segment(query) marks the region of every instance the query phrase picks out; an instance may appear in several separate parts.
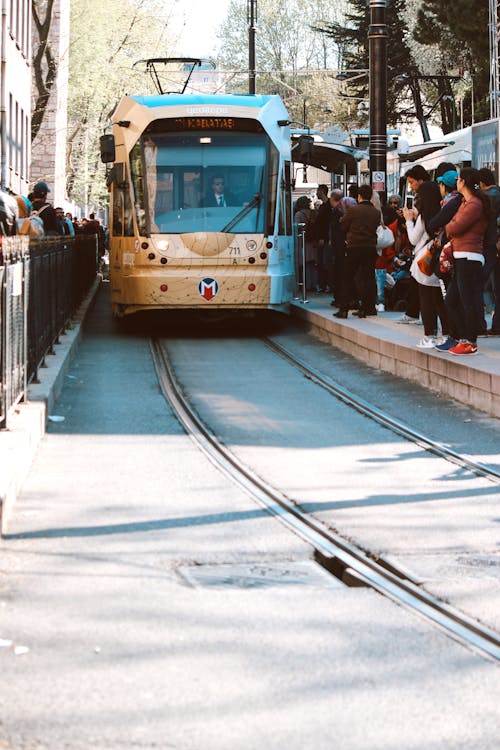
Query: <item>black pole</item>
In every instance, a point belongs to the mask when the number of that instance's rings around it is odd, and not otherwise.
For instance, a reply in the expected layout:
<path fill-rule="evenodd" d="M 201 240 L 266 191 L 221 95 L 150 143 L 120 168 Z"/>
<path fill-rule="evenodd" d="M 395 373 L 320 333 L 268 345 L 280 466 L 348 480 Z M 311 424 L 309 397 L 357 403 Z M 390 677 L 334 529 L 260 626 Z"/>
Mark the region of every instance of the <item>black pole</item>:
<path fill-rule="evenodd" d="M 385 200 L 386 186 L 387 156 L 387 37 L 386 14 L 387 0 L 370 0 L 370 22 L 368 34 L 369 44 L 369 88 L 370 110 L 370 141 L 369 150 L 371 181 L 373 189 L 379 192 L 382 202 Z"/>
<path fill-rule="evenodd" d="M 257 24 L 257 0 L 247 0 L 247 10 L 249 26 L 249 94 L 256 94 L 256 73 L 255 50 L 256 22 Z"/>

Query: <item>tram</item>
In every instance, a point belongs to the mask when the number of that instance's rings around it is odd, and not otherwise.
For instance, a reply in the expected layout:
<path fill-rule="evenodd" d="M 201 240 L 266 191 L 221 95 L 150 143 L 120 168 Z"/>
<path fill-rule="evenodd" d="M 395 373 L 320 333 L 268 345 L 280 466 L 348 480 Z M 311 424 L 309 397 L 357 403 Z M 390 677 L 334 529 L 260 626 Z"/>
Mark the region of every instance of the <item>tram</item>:
<path fill-rule="evenodd" d="M 110 284 L 113 316 L 122 317 L 141 310 L 174 309 L 238 312 L 268 310 L 285 313 L 295 289 L 295 273 L 291 192 L 291 156 L 289 115 L 279 96 L 241 95 L 171 94 L 122 97 L 111 116 L 112 132 L 101 137 L 101 159 L 110 166 L 107 183 L 111 193 L 110 228 Z"/>

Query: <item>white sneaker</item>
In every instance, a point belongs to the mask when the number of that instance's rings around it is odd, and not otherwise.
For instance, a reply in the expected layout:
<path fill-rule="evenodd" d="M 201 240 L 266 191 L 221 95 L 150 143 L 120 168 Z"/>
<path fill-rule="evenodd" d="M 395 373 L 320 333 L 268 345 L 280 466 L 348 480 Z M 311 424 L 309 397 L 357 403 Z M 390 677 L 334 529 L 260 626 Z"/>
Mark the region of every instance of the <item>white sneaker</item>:
<path fill-rule="evenodd" d="M 431 337 L 427 337 L 425 336 L 415 345 L 419 348 L 434 348 L 436 344 L 435 338 Z"/>
<path fill-rule="evenodd" d="M 377 305 L 376 303 L 376 308 L 377 312 L 384 312 L 385 310 L 385 305 L 382 303 L 378 303 Z"/>
<path fill-rule="evenodd" d="M 415 324 L 419 325 L 421 323 L 420 322 L 419 318 L 415 318 L 408 316 L 405 313 L 400 319 L 396 321 L 397 323 L 402 324 Z"/>

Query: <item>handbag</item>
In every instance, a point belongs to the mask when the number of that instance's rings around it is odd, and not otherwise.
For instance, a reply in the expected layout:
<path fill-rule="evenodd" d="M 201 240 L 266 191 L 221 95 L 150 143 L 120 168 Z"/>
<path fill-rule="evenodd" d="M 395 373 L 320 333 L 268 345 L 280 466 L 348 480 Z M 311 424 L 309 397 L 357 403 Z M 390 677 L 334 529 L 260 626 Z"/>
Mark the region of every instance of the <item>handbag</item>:
<path fill-rule="evenodd" d="M 441 245 L 439 240 L 436 238 L 428 244 L 425 251 L 417 261 L 417 265 L 419 269 L 424 275 L 429 276 L 433 275 L 436 270 L 441 251 Z"/>
<path fill-rule="evenodd" d="M 377 241 L 376 245 L 379 256 L 383 250 L 393 245 L 395 241 L 394 236 L 390 228 L 380 224 L 377 229 Z"/>
<path fill-rule="evenodd" d="M 445 275 L 451 272 L 453 268 L 454 262 L 453 253 L 453 249 L 450 241 L 449 243 L 445 244 L 441 251 L 439 261 L 439 271 L 441 275 Z"/>

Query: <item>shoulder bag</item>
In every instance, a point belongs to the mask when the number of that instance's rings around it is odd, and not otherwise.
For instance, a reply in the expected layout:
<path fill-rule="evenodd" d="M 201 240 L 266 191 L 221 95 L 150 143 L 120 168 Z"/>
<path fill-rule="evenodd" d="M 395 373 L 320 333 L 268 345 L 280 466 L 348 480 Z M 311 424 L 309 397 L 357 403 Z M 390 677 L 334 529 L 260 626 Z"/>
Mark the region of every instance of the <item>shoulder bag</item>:
<path fill-rule="evenodd" d="M 390 228 L 381 224 L 377 229 L 377 251 L 380 256 L 383 250 L 393 245 L 395 241 L 393 233 Z"/>

